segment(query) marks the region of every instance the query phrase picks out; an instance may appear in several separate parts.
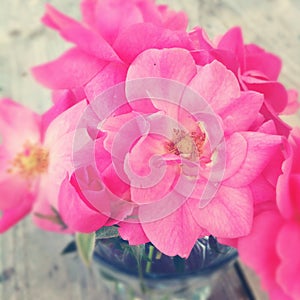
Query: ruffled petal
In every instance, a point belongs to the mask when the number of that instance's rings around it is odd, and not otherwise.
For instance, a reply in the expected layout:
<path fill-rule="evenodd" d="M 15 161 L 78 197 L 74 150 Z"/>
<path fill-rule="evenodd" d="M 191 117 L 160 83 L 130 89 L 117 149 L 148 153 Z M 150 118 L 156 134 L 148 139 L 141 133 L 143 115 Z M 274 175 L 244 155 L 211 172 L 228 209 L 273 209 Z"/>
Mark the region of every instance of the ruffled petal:
<path fill-rule="evenodd" d="M 232 102 L 219 113 L 222 119 L 225 134 L 231 134 L 238 131 L 245 131 L 249 130 L 250 126 L 255 122 L 259 115 L 259 112 L 264 101 L 263 95 L 253 92 L 245 92 L 247 93 L 242 93 L 240 97 L 231 101 Z"/>
<path fill-rule="evenodd" d="M 266 52 L 265 50 L 258 46 L 254 44 L 245 45 L 245 70 L 249 71 L 254 70 L 260 71 L 263 74 L 270 80 L 273 81 L 277 80 L 280 73 L 282 64 L 281 59 L 277 56 L 271 53 Z"/>
<path fill-rule="evenodd" d="M 217 113 L 225 109 L 228 105 L 232 103 L 232 98 L 238 98 L 240 95 L 240 89 L 239 84 L 234 74 L 225 67 L 224 65 L 217 61 L 213 61 L 213 62 L 203 67 L 199 70 L 197 75 L 193 78 L 189 85 L 192 88 L 198 92 L 211 106 L 213 110 Z"/>
<path fill-rule="evenodd" d="M 143 16 L 140 10 L 137 6 L 133 1 L 113 0 L 115 1 L 108 0 L 100 1 L 88 0 L 84 0 L 81 4 L 81 9 L 83 16 L 83 21 L 90 26 L 100 34 L 107 41 L 112 44 L 120 33 L 121 31 L 125 30 L 132 25 L 138 23 L 143 23 L 144 21 Z M 148 1 L 142 1 L 145 2 L 150 2 Z"/>
<path fill-rule="evenodd" d="M 31 209 L 32 209 L 33 199 L 32 195 L 28 194 L 23 194 L 23 198 L 21 203 L 19 203 L 14 207 L 5 210 L 1 212 L 0 221 L 0 233 L 4 232 L 13 226 L 26 216 L 26 215 L 30 213 Z"/>
<path fill-rule="evenodd" d="M 244 67 L 244 45 L 242 31 L 240 27 L 233 27 L 224 34 L 218 43 L 218 44 L 217 48 L 220 49 L 234 53 L 235 55 L 238 59 L 240 66 L 240 67 L 243 71 Z"/>
<path fill-rule="evenodd" d="M 37 66 L 32 69 L 32 73 L 35 79 L 42 84 L 47 87 L 53 89 L 67 89 L 78 88 L 83 86 L 90 80 L 99 72 L 103 69 L 107 62 L 106 62 L 88 54 L 76 47 L 70 49 L 61 56 L 54 61 Z"/>
<path fill-rule="evenodd" d="M 114 48 L 123 61 L 130 63 L 141 53 L 145 50 L 153 48 L 159 49 L 168 48 L 174 48 L 176 47 L 188 49 L 190 48 L 190 42 L 187 33 L 178 31 L 173 31 L 166 29 L 158 27 L 150 23 L 143 23 L 130 26 L 127 30 L 125 30 L 119 35 L 114 44 Z"/>
<path fill-rule="evenodd" d="M 85 91 L 87 98 L 89 101 L 93 101 L 95 98 L 106 90 L 124 81 L 125 81 L 127 72 L 127 67 L 125 64 L 113 62 L 114 63 L 110 63 L 103 68 L 85 87 Z"/>
<path fill-rule="evenodd" d="M 231 159 L 236 167 L 239 165 L 239 167 L 229 178 L 222 182 L 227 186 L 236 187 L 245 186 L 252 182 L 256 178 L 257 178 L 269 163 L 273 156 L 278 150 L 282 142 L 282 137 L 273 135 L 268 135 L 263 133 L 255 132 L 243 132 L 241 133 L 236 133 L 231 136 L 227 143 L 228 148 L 226 150 L 227 153 L 232 152 L 237 150 L 241 155 L 245 155 L 244 160 L 242 156 L 237 156 L 241 158 L 238 164 L 233 161 L 237 158 L 230 154 L 229 158 L 230 158 L 226 165 L 231 166 L 230 161 Z M 237 139 L 237 138 L 247 144 L 245 148 L 246 152 L 242 152 L 237 148 L 239 147 L 237 143 L 231 143 Z"/>
<path fill-rule="evenodd" d="M 94 31 L 87 28 L 77 21 L 68 17 L 57 10 L 48 3 L 46 6 L 46 12 L 42 20 L 45 24 L 59 31 L 63 38 L 75 44 L 82 50 L 87 53 L 100 59 L 106 61 L 118 61 L 119 59 L 115 52 L 109 44 L 98 34 Z"/>
<path fill-rule="evenodd" d="M 14 155 L 21 151 L 26 140 L 33 143 L 39 143 L 41 140 L 40 134 L 41 120 L 40 116 L 27 108 L 18 103 L 8 98 L 0 100 L 0 137 L 2 138 L 2 142 L 5 147 L 11 151 Z"/>
<path fill-rule="evenodd" d="M 151 222 L 142 223 L 143 217 L 143 213 L 147 214 L 148 211 L 140 212 L 140 215 L 143 229 L 146 235 L 154 246 L 163 253 L 169 256 L 173 256 L 178 255 L 184 258 L 188 257 L 196 241 L 202 234 L 203 230 L 194 219 L 188 205 L 184 204 L 177 209 L 177 210 L 161 219 Z"/>
<path fill-rule="evenodd" d="M 140 223 L 131 223 L 121 222 L 117 225 L 119 225 L 119 233 L 122 239 L 123 239 L 128 241 L 130 245 L 139 245 L 144 244 L 149 242 L 149 240 L 144 231 Z"/>
<path fill-rule="evenodd" d="M 192 214 L 199 225 L 204 228 L 214 236 L 224 238 L 235 238 L 247 235 L 251 230 L 253 215 L 253 201 L 250 189 L 246 188 L 235 188 L 221 187 L 210 203 L 206 207 L 199 209 L 199 200 L 193 200 L 198 204 L 198 208 L 191 210 Z"/>
<path fill-rule="evenodd" d="M 281 263 L 278 269 L 277 276 L 278 281 L 283 288 L 286 293 L 292 297 L 292 299 L 300 299 L 300 288 L 299 283 L 300 275 L 300 260 L 299 256 L 300 240 L 300 223 L 294 222 L 287 222 L 282 228 L 278 236 L 277 245 L 277 249 L 282 262 Z"/>
<path fill-rule="evenodd" d="M 104 215 L 95 209 L 93 209 L 87 205 L 80 197 L 76 190 L 70 183 L 68 177 L 62 183 L 59 195 L 58 209 L 61 216 L 64 222 L 70 230 L 77 232 L 88 233 L 93 232 L 101 228 L 108 220 L 108 216 Z"/>

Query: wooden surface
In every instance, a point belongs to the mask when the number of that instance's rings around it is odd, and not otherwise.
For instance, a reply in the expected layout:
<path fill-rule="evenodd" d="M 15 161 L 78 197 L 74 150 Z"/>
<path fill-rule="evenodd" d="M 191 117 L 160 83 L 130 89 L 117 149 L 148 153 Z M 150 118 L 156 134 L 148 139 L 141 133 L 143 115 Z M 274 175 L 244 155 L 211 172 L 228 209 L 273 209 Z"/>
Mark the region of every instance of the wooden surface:
<path fill-rule="evenodd" d="M 0 300 L 81 300 L 106 299 L 97 277 L 93 275 L 91 271 L 84 269 L 76 256 L 61 257 L 60 252 L 71 237 L 40 231 L 32 225 L 29 217 L 11 230 L 0 237 Z M 183 9 L 189 14 L 191 27 L 198 24 L 206 28 L 210 36 L 223 33 L 230 27 L 236 25 L 242 26 L 246 42 L 254 42 L 277 54 L 283 58 L 284 64 L 281 79 L 288 87 L 294 87 L 300 90 L 300 0 L 206 0 L 170 0 L 159 2 L 168 4 L 177 9 Z M 49 91 L 36 84 L 30 76 L 29 67 L 48 60 L 55 57 L 70 45 L 63 44 L 54 32 L 47 30 L 39 23 L 39 19 L 43 12 L 44 0 L 0 0 L 0 95 L 10 97 L 23 103 L 40 113 L 50 106 Z M 232 300 L 249 299 L 246 295 L 234 269 L 230 269 L 223 276 L 219 284 L 219 288 L 211 299 L 219 300 L 228 299 Z M 78 17 L 79 13 L 77 4 L 79 0 L 53 0 L 49 2 L 71 15 Z M 268 299 L 259 291 L 257 279 L 247 271 L 247 280 L 258 300 Z M 299 119 L 293 118 L 288 121 L 299 125 Z"/>

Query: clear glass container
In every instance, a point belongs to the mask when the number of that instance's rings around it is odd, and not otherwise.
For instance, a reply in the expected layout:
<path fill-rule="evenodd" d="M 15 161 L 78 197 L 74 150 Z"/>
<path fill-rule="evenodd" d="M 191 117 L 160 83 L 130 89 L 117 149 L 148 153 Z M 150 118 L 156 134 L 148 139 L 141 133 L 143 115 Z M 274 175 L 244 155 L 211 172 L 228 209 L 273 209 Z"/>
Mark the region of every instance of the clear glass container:
<path fill-rule="evenodd" d="M 217 277 L 221 274 L 222 270 L 232 264 L 237 259 L 237 253 L 235 249 L 230 247 L 219 244 L 212 238 L 206 237 L 198 240 L 191 253 L 188 259 L 183 259 L 177 256 L 171 257 L 162 254 L 158 251 L 149 243 L 144 246 L 142 257 L 138 258 L 132 248 L 124 241 L 118 238 L 102 240 L 97 241 L 94 255 L 94 259 L 103 279 L 103 283 L 107 290 L 109 295 L 109 299 L 120 300 L 137 300 L 141 299 L 154 300 L 181 300 L 185 299 L 198 300 L 204 300 L 209 298 L 212 289 Z"/>

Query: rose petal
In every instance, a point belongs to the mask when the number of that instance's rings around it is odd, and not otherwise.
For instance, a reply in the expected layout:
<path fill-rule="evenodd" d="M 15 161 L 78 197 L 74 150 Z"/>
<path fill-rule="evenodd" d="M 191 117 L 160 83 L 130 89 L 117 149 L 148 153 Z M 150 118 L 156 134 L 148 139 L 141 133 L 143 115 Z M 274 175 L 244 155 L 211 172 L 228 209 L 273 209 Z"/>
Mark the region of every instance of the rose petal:
<path fill-rule="evenodd" d="M 258 176 L 259 176 L 264 169 L 268 164 L 274 155 L 278 150 L 282 142 L 281 136 L 269 135 L 263 133 L 255 132 L 243 132 L 241 133 L 236 133 L 230 138 L 228 146 L 230 147 L 230 141 L 238 135 L 240 135 L 239 139 L 243 138 L 247 143 L 247 150 L 245 158 L 236 173 L 226 180 L 224 181 L 224 185 L 234 187 L 244 186 L 250 183 Z M 232 150 L 229 147 L 227 151 L 233 151 L 238 146 L 235 145 Z M 235 157 L 229 156 L 233 159 Z"/>
<path fill-rule="evenodd" d="M 106 62 L 95 57 L 87 54 L 78 48 L 76 47 L 70 49 L 61 56 L 54 61 L 37 66 L 32 69 L 32 73 L 35 79 L 42 84 L 49 88 L 54 89 L 69 89 L 81 87 L 83 86 L 90 80 L 99 72 L 103 69 L 107 62 Z"/>
<path fill-rule="evenodd" d="M 211 106 L 216 113 L 220 112 L 225 108 L 232 102 L 232 98 L 238 98 L 240 95 L 240 88 L 237 80 L 233 73 L 227 69 L 224 65 L 217 61 L 214 61 L 210 64 L 206 65 L 200 69 L 198 73 L 192 80 L 189 85 L 189 86 L 198 92 Z"/>
<path fill-rule="evenodd" d="M 93 232 L 101 228 L 105 224 L 108 219 L 108 216 L 104 215 L 95 209 L 93 209 L 86 205 L 69 181 L 67 177 L 63 182 L 60 189 L 58 207 L 62 218 L 70 230 L 77 232 L 88 233 Z"/>
<path fill-rule="evenodd" d="M 21 203 L 20 203 L 16 206 L 1 212 L 0 221 L 0 233 L 2 233 L 9 229 L 9 228 L 13 226 L 23 218 L 30 212 L 32 207 L 33 199 L 32 195 L 27 194 L 23 194 L 23 198 Z"/>
<path fill-rule="evenodd" d="M 144 244 L 149 242 L 149 240 L 145 234 L 145 233 L 140 223 L 131 223 L 121 222 L 117 225 L 119 225 L 119 233 L 123 240 L 128 240 L 129 244 L 134 246 Z"/>
<path fill-rule="evenodd" d="M 41 120 L 39 115 L 18 103 L 10 99 L 5 98 L 0 101 L 0 140 L 2 137 L 2 142 L 5 146 L 10 151 L 15 154 L 23 150 L 23 146 L 25 141 L 29 141 L 33 143 L 39 143 L 41 138 L 40 133 Z M 15 138 L 17 137 L 23 137 L 21 138 Z"/>
<path fill-rule="evenodd" d="M 89 101 L 92 101 L 99 95 L 109 88 L 114 86 L 119 83 L 120 83 L 126 80 L 127 67 L 125 64 L 112 62 L 114 63 L 110 63 L 103 68 L 85 87 L 85 92 Z"/>
<path fill-rule="evenodd" d="M 188 35 L 184 32 L 174 31 L 169 30 L 158 27 L 150 23 L 143 23 L 130 26 L 127 30 L 122 31 L 122 32 L 117 38 L 114 44 L 114 48 L 123 61 L 130 63 L 141 53 L 145 50 L 153 48 L 159 49 L 168 48 L 174 48 L 176 47 L 188 49 L 190 48 L 190 43 L 188 39 Z"/>
<path fill-rule="evenodd" d="M 221 187 L 218 192 L 209 204 L 206 207 L 199 209 L 199 200 L 193 200 L 198 203 L 198 207 L 191 210 L 193 216 L 200 226 L 204 228 L 214 236 L 224 238 L 234 238 L 247 235 L 251 229 L 253 214 L 253 201 L 250 189 L 246 188 L 234 188 Z"/>
<path fill-rule="evenodd" d="M 184 204 L 176 210 L 176 211 L 162 219 L 152 222 L 147 222 L 142 224 L 143 229 L 146 235 L 156 248 L 163 253 L 169 256 L 173 256 L 178 255 L 184 258 L 188 257 L 196 241 L 203 231 L 203 230 L 195 221 L 188 205 Z"/>
<path fill-rule="evenodd" d="M 109 61 L 116 61 L 120 60 L 110 45 L 99 35 L 94 31 L 90 30 L 86 28 L 76 20 L 72 19 L 58 11 L 54 7 L 47 3 L 46 8 L 46 12 L 42 20 L 45 24 L 59 31 L 63 38 L 64 38 L 68 41 L 75 43 L 79 48 L 85 52 L 102 60 Z"/>

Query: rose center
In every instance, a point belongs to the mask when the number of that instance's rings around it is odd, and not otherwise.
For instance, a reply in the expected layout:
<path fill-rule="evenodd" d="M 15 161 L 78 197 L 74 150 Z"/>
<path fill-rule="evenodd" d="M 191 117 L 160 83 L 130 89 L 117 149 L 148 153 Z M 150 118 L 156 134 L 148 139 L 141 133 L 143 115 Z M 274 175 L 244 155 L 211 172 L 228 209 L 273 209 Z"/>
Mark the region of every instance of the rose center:
<path fill-rule="evenodd" d="M 11 161 L 11 167 L 7 171 L 10 173 L 17 173 L 26 178 L 31 178 L 43 173 L 47 171 L 49 162 L 49 152 L 38 144 L 33 144 L 27 141 L 23 146 L 23 150 L 16 155 L 13 161 Z"/>
<path fill-rule="evenodd" d="M 201 129 L 191 132 L 192 133 L 187 133 L 181 130 L 173 129 L 173 138 L 171 142 L 166 143 L 166 148 L 168 153 L 171 153 L 182 157 L 191 160 L 195 161 L 200 158 L 203 152 L 203 148 L 205 143 L 206 137 L 205 133 L 200 130 Z"/>

